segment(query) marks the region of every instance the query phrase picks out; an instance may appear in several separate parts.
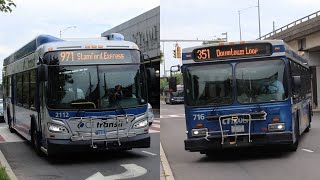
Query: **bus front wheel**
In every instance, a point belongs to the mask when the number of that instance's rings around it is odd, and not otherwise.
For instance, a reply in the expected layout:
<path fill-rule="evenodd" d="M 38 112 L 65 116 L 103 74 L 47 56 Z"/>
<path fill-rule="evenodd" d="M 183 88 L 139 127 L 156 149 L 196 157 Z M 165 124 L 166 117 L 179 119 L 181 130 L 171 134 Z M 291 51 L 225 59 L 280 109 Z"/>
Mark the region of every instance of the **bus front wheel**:
<path fill-rule="evenodd" d="M 30 121 L 32 122 L 31 129 L 31 139 L 33 147 L 35 151 L 39 156 L 43 156 L 43 152 L 41 150 L 41 136 L 38 130 L 37 129 L 36 124 L 34 120 Z"/>
<path fill-rule="evenodd" d="M 299 129 L 299 115 L 297 111 L 296 124 L 294 130 L 295 135 L 295 139 L 296 139 L 295 143 L 294 143 L 290 145 L 289 144 L 288 150 L 291 151 L 296 151 L 298 147 L 299 143 L 300 134 Z"/>

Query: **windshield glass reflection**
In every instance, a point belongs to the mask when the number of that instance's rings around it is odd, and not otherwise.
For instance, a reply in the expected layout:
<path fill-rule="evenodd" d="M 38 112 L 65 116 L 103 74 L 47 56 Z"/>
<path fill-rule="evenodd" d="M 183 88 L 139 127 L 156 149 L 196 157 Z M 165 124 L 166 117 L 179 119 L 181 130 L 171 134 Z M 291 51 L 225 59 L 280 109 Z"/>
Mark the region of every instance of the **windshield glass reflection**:
<path fill-rule="evenodd" d="M 99 66 L 53 66 L 49 67 L 48 94 L 48 107 L 55 109 L 102 109 L 126 107 L 141 105 L 146 103 L 144 84 L 139 65 L 103 65 Z"/>

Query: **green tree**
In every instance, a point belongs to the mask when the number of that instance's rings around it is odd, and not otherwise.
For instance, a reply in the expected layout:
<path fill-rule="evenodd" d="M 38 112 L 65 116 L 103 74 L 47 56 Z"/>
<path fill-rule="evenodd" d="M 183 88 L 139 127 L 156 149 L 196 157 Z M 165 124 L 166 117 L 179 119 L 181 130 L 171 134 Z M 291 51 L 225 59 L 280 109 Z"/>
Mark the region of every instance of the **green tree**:
<path fill-rule="evenodd" d="M 165 86 L 168 85 L 167 78 L 161 78 L 160 81 L 160 92 L 163 92 Z"/>
<path fill-rule="evenodd" d="M 0 11 L 3 12 L 12 12 L 11 6 L 12 8 L 13 6 L 16 7 L 15 3 L 11 0 L 0 0 Z"/>

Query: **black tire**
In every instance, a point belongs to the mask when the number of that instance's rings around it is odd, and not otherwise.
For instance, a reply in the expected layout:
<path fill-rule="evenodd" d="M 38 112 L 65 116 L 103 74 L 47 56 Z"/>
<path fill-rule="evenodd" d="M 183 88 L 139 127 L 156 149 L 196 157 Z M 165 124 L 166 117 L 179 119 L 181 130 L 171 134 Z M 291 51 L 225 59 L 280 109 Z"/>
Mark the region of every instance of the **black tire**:
<path fill-rule="evenodd" d="M 12 127 L 12 123 L 13 121 L 9 112 L 10 112 L 8 109 L 7 113 L 7 117 L 8 121 L 9 130 L 11 133 L 15 133 L 16 132 L 14 128 Z"/>
<path fill-rule="evenodd" d="M 9 122 L 9 131 L 12 133 L 16 133 L 15 129 L 12 127 L 12 119 L 10 119 Z"/>
<path fill-rule="evenodd" d="M 34 119 L 32 120 L 31 121 L 31 139 L 32 145 L 35 151 L 39 156 L 43 156 L 44 155 L 41 149 L 41 135 L 40 133 L 37 129 L 37 127 Z"/>
<path fill-rule="evenodd" d="M 309 107 L 309 112 L 308 116 L 309 120 L 309 124 L 305 130 L 304 132 L 306 132 L 306 133 L 310 131 L 312 118 L 312 110 L 310 104 Z"/>
<path fill-rule="evenodd" d="M 296 139 L 296 142 L 288 146 L 288 150 L 294 152 L 292 151 L 296 151 L 298 147 L 299 143 L 300 136 L 299 129 L 299 114 L 297 113 L 296 121 L 297 125 L 295 127 L 294 131 Z"/>

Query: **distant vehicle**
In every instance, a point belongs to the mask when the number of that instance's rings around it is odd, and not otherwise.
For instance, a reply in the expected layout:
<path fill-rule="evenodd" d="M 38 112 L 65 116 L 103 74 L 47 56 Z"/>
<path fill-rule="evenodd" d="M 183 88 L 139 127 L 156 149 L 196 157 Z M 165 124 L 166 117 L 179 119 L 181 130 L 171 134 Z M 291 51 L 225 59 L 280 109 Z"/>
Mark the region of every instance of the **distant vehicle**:
<path fill-rule="evenodd" d="M 49 156 L 61 152 L 87 151 L 91 149 L 108 150 L 129 150 L 133 148 L 146 148 L 150 147 L 149 121 L 148 117 L 147 86 L 154 81 L 155 74 L 154 68 L 144 68 L 144 60 L 138 47 L 135 43 L 124 40 L 123 36 L 117 33 L 113 33 L 106 37 L 68 41 L 47 35 L 40 35 L 8 57 L 3 62 L 3 82 L 5 103 L 4 108 L 4 117 L 9 126 L 10 132 L 17 132 L 32 142 L 35 151 L 40 155 L 44 153 Z"/>
<path fill-rule="evenodd" d="M 177 91 L 175 92 L 170 91 L 167 85 L 164 90 L 165 96 L 165 103 L 167 104 L 171 104 L 184 103 L 184 86 L 182 85 L 177 85 Z"/>
<path fill-rule="evenodd" d="M 312 116 L 311 85 L 311 78 L 307 59 L 302 57 L 282 40 L 260 40 L 258 41 L 245 41 L 214 44 L 187 48 L 183 49 L 182 70 L 185 88 L 185 106 L 187 137 L 185 141 L 185 150 L 215 156 L 214 151 L 226 148 L 236 148 L 246 146 L 280 145 L 294 152 L 297 148 L 300 137 L 303 132 L 308 132 L 311 125 Z"/>
<path fill-rule="evenodd" d="M 154 120 L 154 115 L 152 107 L 150 103 L 148 103 L 148 119 L 149 125 L 152 125 Z"/>

